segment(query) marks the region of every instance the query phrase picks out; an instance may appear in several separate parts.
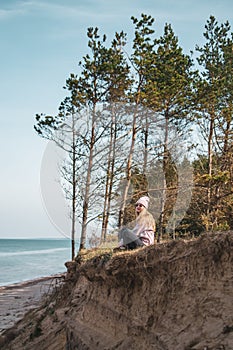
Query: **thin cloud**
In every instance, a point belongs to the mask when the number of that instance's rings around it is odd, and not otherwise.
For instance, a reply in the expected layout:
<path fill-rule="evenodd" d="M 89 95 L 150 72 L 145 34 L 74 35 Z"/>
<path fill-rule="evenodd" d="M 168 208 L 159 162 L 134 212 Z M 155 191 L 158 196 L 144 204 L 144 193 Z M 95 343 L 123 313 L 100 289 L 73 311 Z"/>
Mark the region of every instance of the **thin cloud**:
<path fill-rule="evenodd" d="M 143 4 L 140 0 L 135 0 L 133 8 L 132 4 L 121 0 L 113 3 L 105 0 L 82 0 L 77 1 L 69 0 L 65 2 L 62 0 L 57 0 L 52 2 L 40 0 L 25 0 L 23 1 L 18 1 L 6 2 L 5 8 L 1 5 L 2 9 L 0 9 L 0 19 L 29 14 L 36 14 L 65 20 L 69 19 L 88 18 L 91 23 L 91 21 L 100 19 L 104 22 L 109 22 L 116 17 L 123 17 L 131 15 L 137 15 L 142 12 L 153 15 L 156 20 L 175 21 L 185 21 L 194 23 L 199 21 L 203 16 L 215 15 L 211 9 L 218 9 L 217 17 L 221 16 L 225 13 L 226 6 L 230 9 L 232 9 L 232 4 L 230 0 L 225 0 L 217 4 L 215 0 L 211 3 L 202 1 L 202 13 L 201 13 L 198 5 L 194 6 L 190 12 L 190 4 L 185 0 L 169 0 L 163 4 L 162 2 L 153 0 L 144 0 Z M 232 18 L 231 11 L 229 11 L 230 18 Z"/>
<path fill-rule="evenodd" d="M 11 8 L 13 9 L 9 8 L 11 9 L 0 9 L 0 20 L 3 20 L 11 18 L 17 16 L 22 15 L 26 12 L 23 9 L 19 8 Z"/>
<path fill-rule="evenodd" d="M 132 6 L 122 1 L 122 5 L 120 7 L 121 0 L 118 1 L 118 3 L 108 3 L 104 0 L 98 0 L 98 2 L 91 0 L 85 0 L 77 2 L 69 1 L 64 4 L 64 2 L 59 0 L 55 2 L 31 0 L 27 1 L 16 1 L 6 5 L 8 7 L 5 9 L 0 9 L 0 18 L 7 18 L 15 16 L 24 15 L 31 15 L 33 14 L 46 16 L 61 20 L 73 19 L 77 20 L 77 18 L 89 19 L 90 22 L 100 18 L 104 22 L 111 22 L 113 18 L 120 17 L 125 17 L 127 12 L 130 12 L 130 15 L 135 15 L 132 11 Z M 122 6 L 124 6 L 124 11 L 122 11 Z M 136 5 L 135 9 L 138 7 Z M 138 9 L 136 11 L 138 14 Z"/>
<path fill-rule="evenodd" d="M 57 3 L 51 3 L 44 1 L 17 1 L 8 3 L 4 6 L 2 3 L 0 6 L 0 19 L 7 19 L 24 15 L 39 14 L 61 18 L 67 19 L 68 18 L 74 18 L 78 15 L 87 15 L 89 11 L 84 9 L 88 6 L 83 2 L 83 6 L 77 5 L 79 6 L 69 6 Z"/>
<path fill-rule="evenodd" d="M 102 13 L 94 14 L 94 10 L 96 6 L 90 2 L 81 2 L 73 4 L 69 4 L 59 3 L 59 0 L 55 3 L 48 2 L 44 1 L 24 1 L 18 3 L 18 8 L 25 13 L 33 14 L 31 13 L 41 14 L 54 17 L 61 19 L 68 19 L 77 18 L 77 16 L 88 16 L 93 15 L 97 16 L 97 15 L 101 16 Z"/>

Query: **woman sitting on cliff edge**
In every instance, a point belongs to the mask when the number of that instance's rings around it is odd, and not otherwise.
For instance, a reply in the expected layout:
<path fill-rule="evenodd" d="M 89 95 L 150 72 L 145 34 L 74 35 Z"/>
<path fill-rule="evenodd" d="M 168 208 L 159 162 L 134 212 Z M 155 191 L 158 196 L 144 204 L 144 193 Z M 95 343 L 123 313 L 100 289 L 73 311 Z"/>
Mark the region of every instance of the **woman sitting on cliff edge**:
<path fill-rule="evenodd" d="M 148 210 L 149 202 L 149 197 L 143 196 L 136 202 L 135 207 L 136 220 L 135 221 L 135 226 L 131 231 L 129 228 L 125 227 L 122 228 L 119 233 L 119 238 L 120 242 L 117 250 L 126 249 L 135 249 L 139 247 L 148 246 L 154 243 L 155 221 L 152 215 Z"/>

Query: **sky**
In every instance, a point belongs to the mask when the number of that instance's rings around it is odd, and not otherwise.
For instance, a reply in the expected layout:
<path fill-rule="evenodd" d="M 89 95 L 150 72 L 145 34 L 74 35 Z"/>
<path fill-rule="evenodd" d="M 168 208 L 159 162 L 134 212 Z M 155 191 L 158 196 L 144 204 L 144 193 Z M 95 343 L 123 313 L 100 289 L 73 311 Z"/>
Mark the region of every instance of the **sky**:
<path fill-rule="evenodd" d="M 106 34 L 110 41 L 116 31 L 124 30 L 128 34 L 129 40 L 133 38 L 133 26 L 130 17 L 134 16 L 138 18 L 142 12 L 155 18 L 154 28 L 156 37 L 162 35 L 165 23 L 169 23 L 178 37 L 180 45 L 186 54 L 204 42 L 203 34 L 205 25 L 210 15 L 214 15 L 219 24 L 229 21 L 233 32 L 233 0 L 130 0 L 23 0 L 0 0 L 0 44 L 1 50 L 0 79 L 0 159 L 1 163 L 0 180 L 0 238 L 40 238 L 44 237 L 57 238 L 62 238 L 69 227 L 63 229 L 49 213 L 46 202 L 42 200 L 44 188 L 41 188 L 41 174 L 45 177 L 47 163 L 46 156 L 50 151 L 50 146 L 47 141 L 39 137 L 33 129 L 36 113 L 42 113 L 56 115 L 60 103 L 67 94 L 63 87 L 70 73 L 78 73 L 78 63 L 88 51 L 86 32 L 88 27 L 98 27 L 101 33 Z"/>

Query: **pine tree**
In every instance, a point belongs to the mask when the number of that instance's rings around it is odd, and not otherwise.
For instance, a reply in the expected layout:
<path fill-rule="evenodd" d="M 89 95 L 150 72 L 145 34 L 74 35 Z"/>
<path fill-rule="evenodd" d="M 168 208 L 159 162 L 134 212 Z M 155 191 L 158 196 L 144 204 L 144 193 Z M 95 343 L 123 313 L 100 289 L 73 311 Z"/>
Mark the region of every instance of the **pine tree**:
<path fill-rule="evenodd" d="M 160 221 L 158 227 L 158 240 L 160 240 L 173 207 L 176 201 L 178 181 L 176 167 L 175 169 L 173 156 L 176 142 L 175 138 L 177 134 L 181 138 L 188 134 L 188 127 L 191 121 L 192 104 L 190 103 L 192 94 L 192 87 L 194 78 L 196 73 L 193 70 L 193 63 L 190 57 L 182 52 L 182 48 L 178 44 L 178 39 L 175 35 L 170 24 L 166 24 L 164 28 L 164 35 L 155 40 L 155 47 L 148 61 L 147 67 L 146 82 L 144 88 L 144 103 L 154 111 L 154 119 L 151 124 L 156 130 L 158 124 L 163 124 L 164 133 L 161 151 L 164 177 L 163 186 L 163 193 L 161 197 L 161 210 Z"/>
<path fill-rule="evenodd" d="M 134 17 L 131 18 L 135 26 L 135 35 L 133 43 L 133 52 L 130 58 L 130 61 L 134 70 L 134 79 L 132 88 L 129 95 L 129 101 L 131 104 L 130 115 L 131 113 L 131 137 L 129 151 L 127 159 L 126 173 L 125 178 L 126 180 L 122 195 L 122 200 L 119 212 L 118 226 L 121 227 L 124 221 L 125 209 L 127 204 L 132 175 L 133 163 L 133 159 L 137 138 L 138 131 L 140 127 L 140 111 L 142 108 L 142 93 L 145 80 L 147 63 L 153 46 L 151 35 L 155 32 L 152 28 L 154 21 L 153 17 L 142 14 L 140 20 Z"/>
<path fill-rule="evenodd" d="M 230 27 L 228 22 L 219 25 L 214 16 L 210 16 L 205 27 L 204 35 L 206 42 L 203 47 L 196 48 L 199 53 L 198 62 L 202 67 L 199 80 L 197 84 L 197 106 L 199 111 L 197 120 L 200 130 L 206 141 L 207 145 L 207 149 L 208 169 L 206 174 L 203 174 L 202 180 L 206 190 L 206 209 L 203 218 L 206 230 L 208 231 L 218 227 L 221 220 L 220 218 L 223 214 L 220 208 L 220 202 L 223 195 L 222 188 L 227 180 L 228 175 L 225 171 L 225 161 L 229 154 L 228 150 L 231 146 L 232 114 L 232 36 L 228 38 Z"/>

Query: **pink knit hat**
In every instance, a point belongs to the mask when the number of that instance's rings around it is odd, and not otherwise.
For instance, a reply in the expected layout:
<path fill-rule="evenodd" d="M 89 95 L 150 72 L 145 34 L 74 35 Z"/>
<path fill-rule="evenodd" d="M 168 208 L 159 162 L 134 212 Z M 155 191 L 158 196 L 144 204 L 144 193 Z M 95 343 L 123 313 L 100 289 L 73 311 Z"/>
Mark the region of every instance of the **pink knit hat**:
<path fill-rule="evenodd" d="M 148 209 L 149 203 L 150 200 L 148 196 L 144 196 L 140 198 L 136 203 L 137 204 L 141 204 L 147 209 Z"/>

